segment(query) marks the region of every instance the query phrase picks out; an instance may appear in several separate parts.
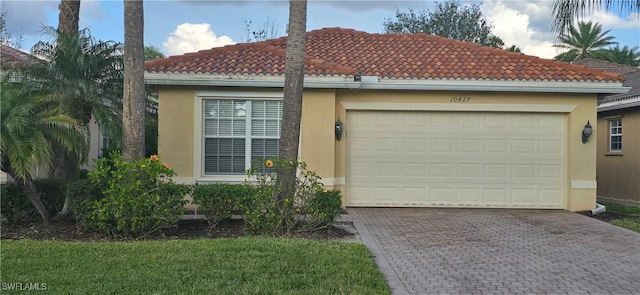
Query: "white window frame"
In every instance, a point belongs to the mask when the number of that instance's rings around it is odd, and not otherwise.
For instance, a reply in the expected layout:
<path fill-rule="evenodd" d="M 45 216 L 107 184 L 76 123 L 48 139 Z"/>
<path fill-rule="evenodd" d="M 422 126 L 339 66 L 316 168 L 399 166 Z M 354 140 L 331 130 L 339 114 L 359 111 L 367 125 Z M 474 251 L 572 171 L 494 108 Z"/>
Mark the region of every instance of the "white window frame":
<path fill-rule="evenodd" d="M 623 141 L 622 140 L 623 135 L 622 126 L 623 128 L 622 122 L 622 118 L 618 118 L 614 119 L 610 119 L 608 122 L 608 144 L 609 148 L 608 148 L 610 152 L 622 152 L 622 145 Z M 614 138 L 619 138 L 620 149 L 614 149 L 612 146 L 614 142 Z M 616 124 L 614 127 L 614 123 Z"/>
<path fill-rule="evenodd" d="M 240 100 L 249 102 L 252 101 L 283 101 L 283 93 L 271 91 L 259 92 L 242 92 L 220 91 L 196 91 L 194 97 L 194 132 L 193 167 L 193 176 L 196 182 L 243 182 L 245 179 L 245 175 L 233 174 L 205 174 L 204 165 L 204 118 L 204 101 L 209 100 Z M 251 158 L 250 154 L 251 146 L 249 140 L 245 140 L 245 151 L 249 151 L 249 156 L 245 156 L 245 167 L 249 167 L 251 163 Z M 247 126 L 246 130 L 247 136 L 251 137 L 250 119 L 247 119 Z M 246 111 L 248 115 L 251 110 L 251 104 L 248 102 Z M 265 138 L 262 135 L 255 138 Z"/>

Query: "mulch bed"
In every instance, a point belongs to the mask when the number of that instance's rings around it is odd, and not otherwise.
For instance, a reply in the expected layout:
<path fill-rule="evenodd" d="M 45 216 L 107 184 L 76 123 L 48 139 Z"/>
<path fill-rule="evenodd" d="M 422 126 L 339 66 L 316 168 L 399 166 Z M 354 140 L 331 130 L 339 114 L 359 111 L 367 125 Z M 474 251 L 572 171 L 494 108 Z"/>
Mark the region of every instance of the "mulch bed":
<path fill-rule="evenodd" d="M 206 220 L 191 219 L 178 221 L 178 226 L 157 231 L 141 238 L 115 237 L 110 237 L 101 232 L 81 231 L 73 219 L 54 220 L 49 226 L 45 226 L 37 220 L 31 220 L 15 223 L 3 223 L 0 232 L 0 239 L 20 240 L 20 239 L 43 240 L 84 241 L 119 241 L 142 240 L 204 239 L 233 238 L 249 236 L 241 219 L 230 219 L 221 221 L 217 226 L 210 228 Z M 336 227 L 326 228 L 311 232 L 302 232 L 290 234 L 286 237 L 322 240 L 331 239 L 340 239 L 355 235 L 344 229 Z"/>

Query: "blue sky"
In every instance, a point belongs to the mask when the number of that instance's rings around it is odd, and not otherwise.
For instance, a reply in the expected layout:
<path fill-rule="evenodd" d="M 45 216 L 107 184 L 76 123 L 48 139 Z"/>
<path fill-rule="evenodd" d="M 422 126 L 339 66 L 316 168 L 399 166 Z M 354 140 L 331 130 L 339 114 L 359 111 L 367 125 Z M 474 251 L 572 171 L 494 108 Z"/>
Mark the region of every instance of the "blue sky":
<path fill-rule="evenodd" d="M 288 12 L 288 1 L 229 1 L 145 0 L 145 44 L 155 46 L 168 55 L 179 54 L 233 43 L 246 41 L 245 21 L 252 21 L 254 30 L 260 27 L 268 20 L 279 25 L 279 35 L 285 35 Z M 552 1 L 548 0 L 485 0 L 460 2 L 477 4 L 494 27 L 494 33 L 503 39 L 507 45 L 516 44 L 527 54 L 550 58 L 559 53 L 552 45 L 554 41 L 548 27 Z M 382 32 L 384 18 L 392 17 L 397 9 L 404 10 L 411 8 L 418 10 L 433 9 L 435 1 L 331 1 L 309 0 L 307 30 L 328 27 L 350 28 L 375 33 Z M 8 13 L 8 30 L 15 35 L 22 35 L 25 40 L 22 47 L 27 50 L 39 40 L 47 40 L 39 31 L 42 24 L 57 27 L 59 1 L 2 0 L 2 9 Z M 99 0 L 82 0 L 80 26 L 89 28 L 94 37 L 104 40 L 124 41 L 123 13 L 123 1 Z M 621 45 L 640 46 L 640 18 L 626 14 L 620 15 L 598 11 L 587 19 L 600 23 Z"/>

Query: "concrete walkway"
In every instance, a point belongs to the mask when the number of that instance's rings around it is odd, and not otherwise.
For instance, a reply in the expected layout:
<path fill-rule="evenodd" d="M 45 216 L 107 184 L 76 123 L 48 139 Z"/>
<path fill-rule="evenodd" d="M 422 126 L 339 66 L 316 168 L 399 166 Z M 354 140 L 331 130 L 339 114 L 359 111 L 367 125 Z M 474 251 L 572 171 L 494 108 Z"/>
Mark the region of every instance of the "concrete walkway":
<path fill-rule="evenodd" d="M 377 264 L 387 279 L 394 294 L 640 294 L 640 234 L 581 215 L 564 211 L 551 210 L 458 209 L 403 208 L 347 208 L 362 240 L 374 256 Z"/>

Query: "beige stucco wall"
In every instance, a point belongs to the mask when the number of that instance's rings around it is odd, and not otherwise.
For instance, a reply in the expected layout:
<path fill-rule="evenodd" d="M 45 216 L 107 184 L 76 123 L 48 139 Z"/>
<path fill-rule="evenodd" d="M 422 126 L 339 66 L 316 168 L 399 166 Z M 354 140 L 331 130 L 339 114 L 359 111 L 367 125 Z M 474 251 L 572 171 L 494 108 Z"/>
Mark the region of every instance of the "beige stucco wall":
<path fill-rule="evenodd" d="M 640 108 L 603 112 L 598 113 L 597 161 L 598 195 L 611 198 L 631 200 L 640 202 Z M 609 152 L 609 123 L 607 119 L 622 116 L 623 133 L 622 141 L 623 143 L 622 152 Z"/>
<path fill-rule="evenodd" d="M 163 162 L 167 163 L 176 171 L 178 179 L 193 177 L 193 150 L 194 138 L 193 140 L 194 128 L 193 120 L 194 112 L 194 91 L 192 88 L 178 87 L 160 87 L 158 93 L 158 130 L 159 134 L 158 145 L 158 153 Z"/>
<path fill-rule="evenodd" d="M 586 144 L 581 143 L 581 132 L 588 119 L 597 131 L 596 116 L 596 95 L 540 93 L 542 94 L 489 92 L 405 91 L 306 89 L 303 100 L 303 116 L 301 128 L 301 160 L 306 162 L 310 170 L 315 170 L 323 179 L 328 188 L 336 188 L 345 192 L 346 139 L 349 135 L 349 130 L 345 129 L 342 141 L 336 141 L 334 133 L 334 123 L 339 118 L 346 127 L 348 119 L 347 109 L 340 103 L 347 102 L 365 102 L 428 103 L 453 104 L 450 100 L 452 96 L 466 96 L 472 98 L 466 105 L 508 105 L 519 104 L 572 105 L 576 108 L 566 113 L 568 126 L 567 140 L 566 209 L 572 211 L 582 211 L 594 208 L 596 196 L 595 182 L 596 178 L 596 144 L 594 140 Z M 173 167 L 184 182 L 194 182 L 201 175 L 194 175 L 194 111 L 194 107 L 195 91 L 217 91 L 221 88 L 161 87 L 159 93 L 159 155 Z M 278 90 L 270 89 L 225 88 L 224 91 L 259 91 L 272 92 Z"/>

